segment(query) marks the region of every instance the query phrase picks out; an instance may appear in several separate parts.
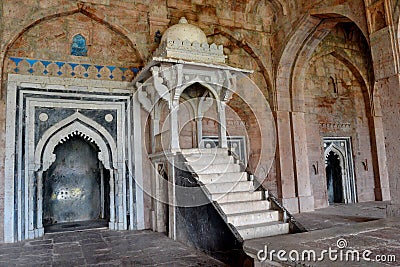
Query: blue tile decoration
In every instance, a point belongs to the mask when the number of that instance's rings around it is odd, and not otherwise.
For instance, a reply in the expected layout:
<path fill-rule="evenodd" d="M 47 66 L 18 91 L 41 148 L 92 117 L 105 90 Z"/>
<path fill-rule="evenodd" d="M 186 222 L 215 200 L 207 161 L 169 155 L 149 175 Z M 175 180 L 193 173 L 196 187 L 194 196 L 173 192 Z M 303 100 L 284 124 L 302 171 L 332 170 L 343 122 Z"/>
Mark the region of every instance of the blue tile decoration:
<path fill-rule="evenodd" d="M 78 56 L 87 56 L 87 52 L 88 50 L 85 37 L 80 34 L 78 34 L 73 37 L 71 48 L 71 55 Z"/>
<path fill-rule="evenodd" d="M 49 65 L 53 62 L 49 61 L 41 60 L 40 62 L 44 65 L 47 70 L 48 65 Z"/>
<path fill-rule="evenodd" d="M 76 63 L 67 63 L 72 67 L 72 71 L 74 71 L 76 66 L 80 65 Z"/>
<path fill-rule="evenodd" d="M 56 65 L 61 69 L 62 66 L 65 65 L 65 62 L 55 62 Z"/>
<path fill-rule="evenodd" d="M 101 70 L 102 68 L 103 70 L 104 66 L 95 65 L 95 67 L 98 71 L 99 73 Z"/>
<path fill-rule="evenodd" d="M 83 66 L 87 72 L 88 68 L 92 65 L 88 64 L 81 64 L 81 66 Z"/>
<path fill-rule="evenodd" d="M 22 60 L 25 60 L 22 58 L 10 57 L 10 58 L 16 65 L 17 68 L 19 64 Z"/>
<path fill-rule="evenodd" d="M 48 76 L 50 75 L 57 76 L 78 78 L 105 79 L 117 81 L 125 81 L 129 79 L 134 78 L 141 69 L 141 67 L 126 67 L 111 65 L 104 65 L 81 63 L 45 60 L 39 59 L 34 59 L 18 57 L 11 57 L 9 58 L 16 66 L 10 65 L 10 71 L 19 74 L 38 74 Z M 26 65 L 21 65 L 21 62 L 26 62 Z M 29 67 L 25 66 L 29 65 Z"/>
<path fill-rule="evenodd" d="M 112 73 L 116 67 L 114 66 L 106 66 L 110 71 Z"/>
<path fill-rule="evenodd" d="M 26 60 L 29 64 L 32 69 L 32 66 L 37 62 L 39 61 L 35 59 L 26 59 Z"/>
<path fill-rule="evenodd" d="M 139 70 L 138 68 L 130 68 L 133 73 L 136 74 L 140 71 Z"/>

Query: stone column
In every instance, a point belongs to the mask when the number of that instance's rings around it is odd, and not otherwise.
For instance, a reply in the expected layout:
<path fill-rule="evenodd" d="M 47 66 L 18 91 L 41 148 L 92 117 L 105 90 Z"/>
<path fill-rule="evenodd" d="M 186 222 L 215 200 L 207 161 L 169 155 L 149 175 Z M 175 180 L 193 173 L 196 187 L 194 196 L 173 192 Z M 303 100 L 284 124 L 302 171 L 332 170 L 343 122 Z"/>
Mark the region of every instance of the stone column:
<path fill-rule="evenodd" d="M 155 153 L 156 151 L 156 143 L 155 138 L 160 132 L 159 126 L 160 122 L 160 103 L 158 103 L 155 108 L 152 112 L 151 119 L 151 127 L 150 131 L 151 133 L 151 137 L 152 153 Z"/>
<path fill-rule="evenodd" d="M 175 157 L 171 155 L 168 159 L 169 166 L 168 167 L 168 201 L 169 227 L 168 231 L 169 235 L 170 238 L 176 240 L 176 213 L 175 215 L 176 209 L 176 186 L 175 181 L 176 183 L 175 174 Z"/>
<path fill-rule="evenodd" d="M 289 111 L 276 111 L 277 129 L 277 138 L 278 142 L 277 151 L 277 167 L 279 199 L 280 199 L 282 204 L 289 212 L 294 213 L 298 213 L 299 211 L 298 200 L 296 196 L 295 174 L 293 158 L 292 136 L 290 119 L 290 115 Z"/>
<path fill-rule="evenodd" d="M 374 96 L 374 110 L 373 119 L 375 143 L 376 150 L 377 166 L 376 175 L 379 177 L 376 177 L 377 181 L 375 183 L 375 196 L 376 200 L 383 201 L 390 200 L 390 195 L 389 178 L 388 174 L 386 153 L 385 146 L 385 138 L 382 121 L 382 114 L 381 107 L 380 98 L 377 93 Z"/>
<path fill-rule="evenodd" d="M 110 186 L 110 191 L 109 195 L 110 199 L 110 217 L 109 228 L 112 230 L 116 230 L 115 221 L 115 205 L 114 180 L 114 170 L 112 169 L 110 169 L 110 182 L 109 180 Z"/>
<path fill-rule="evenodd" d="M 179 150 L 180 146 L 179 145 L 179 132 L 178 119 L 179 103 L 177 103 L 173 102 L 171 106 L 170 117 L 170 124 L 171 126 L 170 131 L 171 137 L 170 135 L 171 140 L 171 144 L 170 144 L 172 152 L 174 150 Z"/>
<path fill-rule="evenodd" d="M 202 133 L 202 116 L 199 116 L 195 119 L 196 123 L 196 128 L 197 138 L 197 142 L 198 148 L 201 148 L 201 143 L 203 134 Z"/>
<path fill-rule="evenodd" d="M 39 237 L 44 235 L 43 220 L 42 221 L 43 209 L 43 171 L 38 171 L 36 176 L 37 182 L 37 208 L 36 212 L 37 220 L 36 225 L 37 223 L 36 229 L 37 227 L 37 236 Z"/>
<path fill-rule="evenodd" d="M 400 76 L 397 64 L 397 47 L 393 43 L 397 41 L 393 34 L 395 30 L 387 26 L 370 34 L 370 41 L 375 77 L 375 86 L 374 90 L 381 96 L 382 118 L 382 122 L 386 154 L 387 166 L 390 188 L 391 204 L 388 208 L 388 215 L 400 215 L 400 166 L 399 162 L 400 158 L 399 150 L 400 130 L 400 125 L 398 121 L 400 117 Z"/>
<path fill-rule="evenodd" d="M 305 212 L 314 210 L 314 197 L 312 193 L 311 183 L 310 179 L 309 170 L 309 163 L 308 159 L 307 142 L 306 131 L 305 116 L 304 112 L 292 112 L 292 120 L 293 140 L 294 152 L 295 172 L 295 176 L 297 184 L 297 193 L 299 204 L 299 212 Z"/>
<path fill-rule="evenodd" d="M 226 114 L 225 109 L 226 111 L 226 106 L 225 102 L 219 101 L 217 103 L 218 107 L 219 125 L 219 139 L 220 147 L 223 148 L 228 148 L 227 138 L 226 127 Z"/>

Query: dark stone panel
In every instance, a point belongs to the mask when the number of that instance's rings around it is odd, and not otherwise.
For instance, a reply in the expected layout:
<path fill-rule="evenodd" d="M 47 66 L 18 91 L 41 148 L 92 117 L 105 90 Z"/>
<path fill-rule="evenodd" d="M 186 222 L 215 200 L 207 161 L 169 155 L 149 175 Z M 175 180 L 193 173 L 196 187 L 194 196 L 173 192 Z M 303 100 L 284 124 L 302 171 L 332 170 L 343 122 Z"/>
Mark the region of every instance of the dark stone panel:
<path fill-rule="evenodd" d="M 51 127 L 57 123 L 61 121 L 74 114 L 76 111 L 75 109 L 59 108 L 51 108 L 39 107 L 35 109 L 35 144 L 38 144 L 37 143 L 44 133 Z M 48 116 L 48 120 L 46 121 L 40 121 L 38 116 L 42 113 L 46 113 Z"/>
<path fill-rule="evenodd" d="M 98 110 L 80 109 L 79 112 L 85 116 L 93 120 L 101 125 L 111 134 L 115 141 L 116 139 L 117 141 L 117 111 L 115 110 Z M 110 114 L 113 116 L 113 120 L 109 122 L 108 123 L 105 119 L 106 114 Z"/>
<path fill-rule="evenodd" d="M 211 202 L 201 189 L 196 179 L 191 172 L 184 169 L 184 164 L 176 164 L 175 170 L 176 176 L 176 185 L 178 186 L 176 192 L 177 205 L 176 212 L 176 218 L 177 240 L 195 248 L 200 249 L 231 266 L 243 266 L 245 262 L 253 261 L 242 251 L 242 246 Z M 178 155 L 175 160 L 179 162 L 184 162 L 183 156 Z M 186 191 L 185 188 L 191 188 Z"/>

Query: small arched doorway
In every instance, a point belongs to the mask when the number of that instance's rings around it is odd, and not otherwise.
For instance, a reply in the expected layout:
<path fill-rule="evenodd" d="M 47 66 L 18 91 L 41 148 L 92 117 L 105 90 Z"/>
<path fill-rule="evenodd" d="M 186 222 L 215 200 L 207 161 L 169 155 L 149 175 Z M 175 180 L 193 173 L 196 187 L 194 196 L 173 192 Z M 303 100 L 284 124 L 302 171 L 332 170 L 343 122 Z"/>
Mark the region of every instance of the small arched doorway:
<path fill-rule="evenodd" d="M 43 174 L 43 224 L 46 231 L 52 231 L 64 228 L 73 228 L 97 226 L 101 225 L 106 226 L 109 219 L 109 175 L 98 158 L 99 148 L 93 143 L 88 142 L 81 137 L 73 136 L 67 141 L 56 146 L 54 152 L 56 159 L 47 171 Z"/>
<path fill-rule="evenodd" d="M 330 151 L 326 159 L 327 162 L 326 165 L 327 191 L 328 197 L 328 201 L 330 204 L 335 203 L 342 203 L 344 202 L 343 198 L 342 169 L 340 160 L 338 155 L 334 152 Z"/>
<path fill-rule="evenodd" d="M 324 149 L 326 182 L 327 198 L 329 204 L 338 203 L 353 203 L 357 202 L 357 195 L 354 171 L 354 164 L 352 154 L 351 137 L 328 137 L 324 139 Z"/>

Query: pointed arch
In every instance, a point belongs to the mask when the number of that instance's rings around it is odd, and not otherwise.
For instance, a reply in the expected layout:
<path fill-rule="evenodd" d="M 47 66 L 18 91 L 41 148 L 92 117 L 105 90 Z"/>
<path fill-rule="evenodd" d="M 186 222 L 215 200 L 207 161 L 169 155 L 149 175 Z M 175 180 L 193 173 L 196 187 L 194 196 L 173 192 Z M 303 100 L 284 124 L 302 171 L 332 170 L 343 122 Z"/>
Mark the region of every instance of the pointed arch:
<path fill-rule="evenodd" d="M 199 79 L 197 79 L 190 81 L 190 82 L 183 85 L 180 89 L 180 93 L 182 93 L 179 96 L 180 99 L 181 95 L 185 90 L 186 89 L 193 85 L 197 83 L 204 87 L 205 88 L 210 91 L 214 98 L 218 101 L 220 100 L 220 97 L 217 92 L 213 87 L 212 85 L 206 83 Z"/>
<path fill-rule="evenodd" d="M 53 126 L 45 132 L 37 144 L 34 155 L 35 159 L 35 170 L 38 171 L 41 167 L 42 171 L 46 171 L 56 159 L 55 157 L 54 150 L 57 145 L 75 135 L 79 135 L 97 145 L 100 151 L 98 155 L 99 160 L 101 161 L 106 169 L 116 168 L 117 152 L 117 148 L 114 140 L 109 132 L 104 127 L 92 120 L 77 112 L 69 117 L 61 121 Z"/>
<path fill-rule="evenodd" d="M 327 163 L 327 159 L 329 155 L 330 152 L 332 152 L 339 156 L 340 165 L 343 171 L 345 167 L 345 156 L 343 152 L 339 147 L 334 144 L 332 144 L 326 148 L 324 152 L 325 164 L 326 167 Z M 342 174 L 343 176 L 343 173 Z"/>

